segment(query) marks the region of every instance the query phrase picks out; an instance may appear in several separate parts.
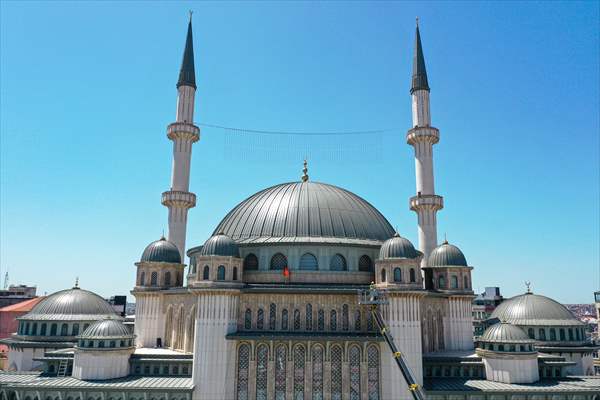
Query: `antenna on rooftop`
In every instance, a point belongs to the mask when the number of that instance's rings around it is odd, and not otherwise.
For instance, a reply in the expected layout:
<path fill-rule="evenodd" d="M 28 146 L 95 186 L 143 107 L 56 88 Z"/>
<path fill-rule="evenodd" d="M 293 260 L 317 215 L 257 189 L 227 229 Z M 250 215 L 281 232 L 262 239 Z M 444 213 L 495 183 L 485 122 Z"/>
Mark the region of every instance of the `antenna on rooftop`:
<path fill-rule="evenodd" d="M 3 289 L 6 290 L 8 289 L 9 283 L 9 275 L 8 268 L 5 274 Z"/>

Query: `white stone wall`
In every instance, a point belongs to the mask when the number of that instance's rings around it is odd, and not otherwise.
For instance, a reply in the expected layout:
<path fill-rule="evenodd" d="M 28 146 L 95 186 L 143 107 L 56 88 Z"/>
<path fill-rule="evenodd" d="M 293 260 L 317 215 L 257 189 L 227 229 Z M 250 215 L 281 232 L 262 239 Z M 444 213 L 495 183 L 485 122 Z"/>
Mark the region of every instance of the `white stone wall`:
<path fill-rule="evenodd" d="M 430 106 L 429 91 L 427 90 L 417 90 L 411 95 L 412 103 L 412 113 L 413 127 L 418 126 L 431 126 Z"/>
<path fill-rule="evenodd" d="M 491 381 L 507 383 L 532 383 L 539 380 L 539 374 L 537 357 L 537 353 L 529 355 L 523 355 L 515 356 L 514 353 L 505 355 L 493 355 L 488 352 L 487 356 L 482 357 L 485 366 L 486 374 L 486 379 Z"/>
<path fill-rule="evenodd" d="M 472 307 L 471 297 L 453 297 L 448 298 L 449 307 L 448 308 L 449 313 L 444 319 L 446 340 L 445 341 L 447 350 L 470 350 L 474 349 L 473 336 Z"/>
<path fill-rule="evenodd" d="M 129 359 L 132 349 L 114 350 L 81 350 L 77 349 L 74 354 L 73 369 L 72 376 L 78 379 L 87 380 L 112 379 L 127 376 L 129 373 Z"/>
<path fill-rule="evenodd" d="M 177 108 L 176 113 L 176 122 L 182 122 L 193 123 L 194 108 L 195 98 L 195 91 L 197 90 L 190 86 L 183 85 L 178 88 Z"/>
<path fill-rule="evenodd" d="M 43 366 L 43 363 L 34 360 L 32 358 L 43 357 L 45 351 L 56 350 L 53 348 L 20 347 L 20 348 L 13 347 L 9 349 L 8 358 L 8 366 L 9 370 L 24 371 L 30 371 Z"/>
<path fill-rule="evenodd" d="M 134 331 L 136 338 L 136 347 L 156 347 L 156 339 L 159 338 L 164 342 L 164 337 L 165 315 L 163 311 L 163 298 L 159 293 L 145 292 L 135 292 L 136 302 L 136 317 Z"/>

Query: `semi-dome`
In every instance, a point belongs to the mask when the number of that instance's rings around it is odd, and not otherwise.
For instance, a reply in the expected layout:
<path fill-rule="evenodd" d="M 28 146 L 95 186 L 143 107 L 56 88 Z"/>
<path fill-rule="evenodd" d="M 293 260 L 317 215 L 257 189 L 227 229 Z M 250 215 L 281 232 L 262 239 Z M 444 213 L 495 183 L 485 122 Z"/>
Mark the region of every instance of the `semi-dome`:
<path fill-rule="evenodd" d="M 339 243 L 346 244 L 379 245 L 394 234 L 394 229 L 379 211 L 362 198 L 346 190 L 329 184 L 307 181 L 280 184 L 263 190 L 244 200 L 228 213 L 215 229 L 214 234 L 222 232 L 240 244 L 251 243 Z"/>
<path fill-rule="evenodd" d="M 559 325 L 569 326 L 582 325 L 583 323 L 576 319 L 570 311 L 561 304 L 548 297 L 527 292 L 527 293 L 513 297 L 501 303 L 493 312 L 490 318 L 497 318 L 502 321 L 517 325 L 542 325 L 546 326 Z"/>
<path fill-rule="evenodd" d="M 483 335 L 481 336 L 480 341 L 485 342 L 515 343 L 533 343 L 535 340 L 530 339 L 523 329 L 519 328 L 519 327 L 506 322 L 500 322 L 487 328 Z"/>
<path fill-rule="evenodd" d="M 445 241 L 444 243 L 434 249 L 430 254 L 428 260 L 427 266 L 430 267 L 455 266 L 467 266 L 467 262 L 465 257 L 461 250 L 457 247 Z"/>
<path fill-rule="evenodd" d="M 115 312 L 111 305 L 101 297 L 90 291 L 74 287 L 75 288 L 60 291 L 52 294 L 42 300 L 27 314 L 19 318 L 22 320 L 33 320 L 80 321 L 100 319 L 104 317 L 117 317 Z"/>
<path fill-rule="evenodd" d="M 140 262 L 154 262 L 181 263 L 181 255 L 176 245 L 162 237 L 158 240 L 153 242 L 146 247 L 141 257 Z"/>
<path fill-rule="evenodd" d="M 202 256 L 225 256 L 240 257 L 239 247 L 235 241 L 228 236 L 222 233 L 218 233 L 220 234 L 215 235 L 208 239 L 202 247 L 199 254 Z"/>
<path fill-rule="evenodd" d="M 382 245 L 379 254 L 379 259 L 396 258 L 416 258 L 418 254 L 411 242 L 407 239 L 402 237 L 396 232 L 393 237 L 385 241 Z"/>
<path fill-rule="evenodd" d="M 79 337 L 83 339 L 93 339 L 116 338 L 132 337 L 133 335 L 123 323 L 121 320 L 113 318 L 102 319 L 91 324 Z"/>

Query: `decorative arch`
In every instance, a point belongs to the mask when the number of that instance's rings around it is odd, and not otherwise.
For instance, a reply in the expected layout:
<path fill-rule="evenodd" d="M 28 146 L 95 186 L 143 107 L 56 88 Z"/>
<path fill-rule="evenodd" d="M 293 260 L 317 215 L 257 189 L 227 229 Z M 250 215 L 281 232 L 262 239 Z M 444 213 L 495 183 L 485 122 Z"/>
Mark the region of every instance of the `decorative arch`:
<path fill-rule="evenodd" d="M 369 400 L 379 400 L 380 398 L 379 394 L 380 390 L 379 388 L 380 366 L 380 359 L 379 350 L 375 345 L 370 345 L 367 349 L 367 396 Z"/>
<path fill-rule="evenodd" d="M 304 389 L 306 352 L 305 346 L 302 344 L 298 344 L 294 347 L 293 356 L 293 363 L 294 367 L 293 378 L 293 399 L 304 399 Z"/>
<path fill-rule="evenodd" d="M 237 379 L 237 400 L 248 400 L 249 396 L 248 389 L 249 377 L 250 345 L 244 343 L 239 346 L 238 351 L 238 360 L 237 364 L 238 368 Z"/>
<path fill-rule="evenodd" d="M 339 254 L 336 254 L 331 258 L 330 263 L 329 269 L 333 271 L 343 271 L 347 270 L 347 264 L 346 260 L 344 256 L 338 253 Z"/>
<path fill-rule="evenodd" d="M 269 349 L 266 344 L 262 343 L 257 346 L 256 355 L 256 399 L 267 399 L 267 383 L 268 369 Z"/>
<path fill-rule="evenodd" d="M 349 391 L 350 397 L 349 395 L 350 400 L 360 400 L 361 396 L 361 389 L 360 385 L 361 375 L 361 370 L 360 366 L 361 362 L 361 351 L 359 346 L 353 343 L 348 350 L 349 377 L 350 385 Z"/>
<path fill-rule="evenodd" d="M 382 268 L 380 273 L 381 277 L 380 276 L 381 282 L 381 283 L 385 283 L 386 281 L 386 269 L 384 268 Z"/>
<path fill-rule="evenodd" d="M 196 305 L 194 305 L 188 315 L 187 320 L 185 340 L 185 352 L 192 353 L 194 348 L 195 336 L 196 309 Z"/>
<path fill-rule="evenodd" d="M 409 274 L 410 274 L 409 278 L 411 283 L 415 283 L 416 281 L 416 273 L 414 268 L 410 268 L 410 270 Z"/>
<path fill-rule="evenodd" d="M 299 263 L 299 269 L 302 270 L 318 270 L 318 261 L 316 257 L 312 254 L 310 253 L 306 253 L 301 256 Z"/>
<path fill-rule="evenodd" d="M 164 277 L 164 285 L 166 286 L 170 286 L 171 284 L 171 273 L 170 271 L 166 271 Z"/>
<path fill-rule="evenodd" d="M 258 259 L 256 255 L 252 253 L 249 253 L 244 259 L 243 263 L 243 267 L 244 271 L 253 270 L 258 270 L 259 268 L 259 263 Z"/>
<path fill-rule="evenodd" d="M 325 352 L 323 346 L 316 344 L 312 346 L 312 352 L 311 356 L 312 362 L 312 399 L 324 399 L 324 368 Z"/>
<path fill-rule="evenodd" d="M 270 269 L 273 270 L 283 270 L 288 264 L 287 257 L 281 253 L 277 253 L 271 258 L 270 265 Z"/>
<path fill-rule="evenodd" d="M 225 267 L 226 266 L 220 265 L 217 270 L 217 280 L 221 281 L 225 280 Z"/>
<path fill-rule="evenodd" d="M 169 305 L 167 309 L 166 317 L 164 341 L 165 347 L 172 347 L 173 343 L 172 344 L 173 332 L 173 306 Z"/>
<path fill-rule="evenodd" d="M 338 345 L 333 345 L 330 350 L 331 372 L 331 400 L 342 400 L 342 354 L 343 356 L 342 348 Z"/>
<path fill-rule="evenodd" d="M 373 263 L 371 259 L 368 255 L 362 255 L 359 259 L 359 265 L 358 263 L 359 271 L 368 272 L 373 272 Z"/>
<path fill-rule="evenodd" d="M 393 278 L 394 282 L 402 282 L 402 278 L 401 269 L 400 267 L 395 267 L 393 273 Z"/>
<path fill-rule="evenodd" d="M 287 348 L 285 344 L 281 344 L 276 347 L 275 352 L 275 380 L 274 385 L 275 395 L 275 399 L 285 399 L 286 391 L 286 382 L 287 378 L 286 374 L 287 356 Z"/>
<path fill-rule="evenodd" d="M 140 275 L 139 284 L 140 286 L 144 286 L 145 284 L 145 271 L 141 271 Z"/>

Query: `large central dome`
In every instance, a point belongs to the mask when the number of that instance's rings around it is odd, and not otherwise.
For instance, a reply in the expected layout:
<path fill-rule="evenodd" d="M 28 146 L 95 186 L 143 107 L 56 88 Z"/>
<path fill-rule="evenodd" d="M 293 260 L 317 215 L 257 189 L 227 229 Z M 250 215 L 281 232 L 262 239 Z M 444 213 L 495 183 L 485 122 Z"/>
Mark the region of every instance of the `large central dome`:
<path fill-rule="evenodd" d="M 281 184 L 262 190 L 242 202 L 229 212 L 215 230 L 213 234 L 224 233 L 240 243 L 338 243 L 368 245 L 379 245 L 385 240 L 393 236 L 394 230 L 384 216 L 365 200 L 346 190 L 327 184 L 307 181 Z"/>

